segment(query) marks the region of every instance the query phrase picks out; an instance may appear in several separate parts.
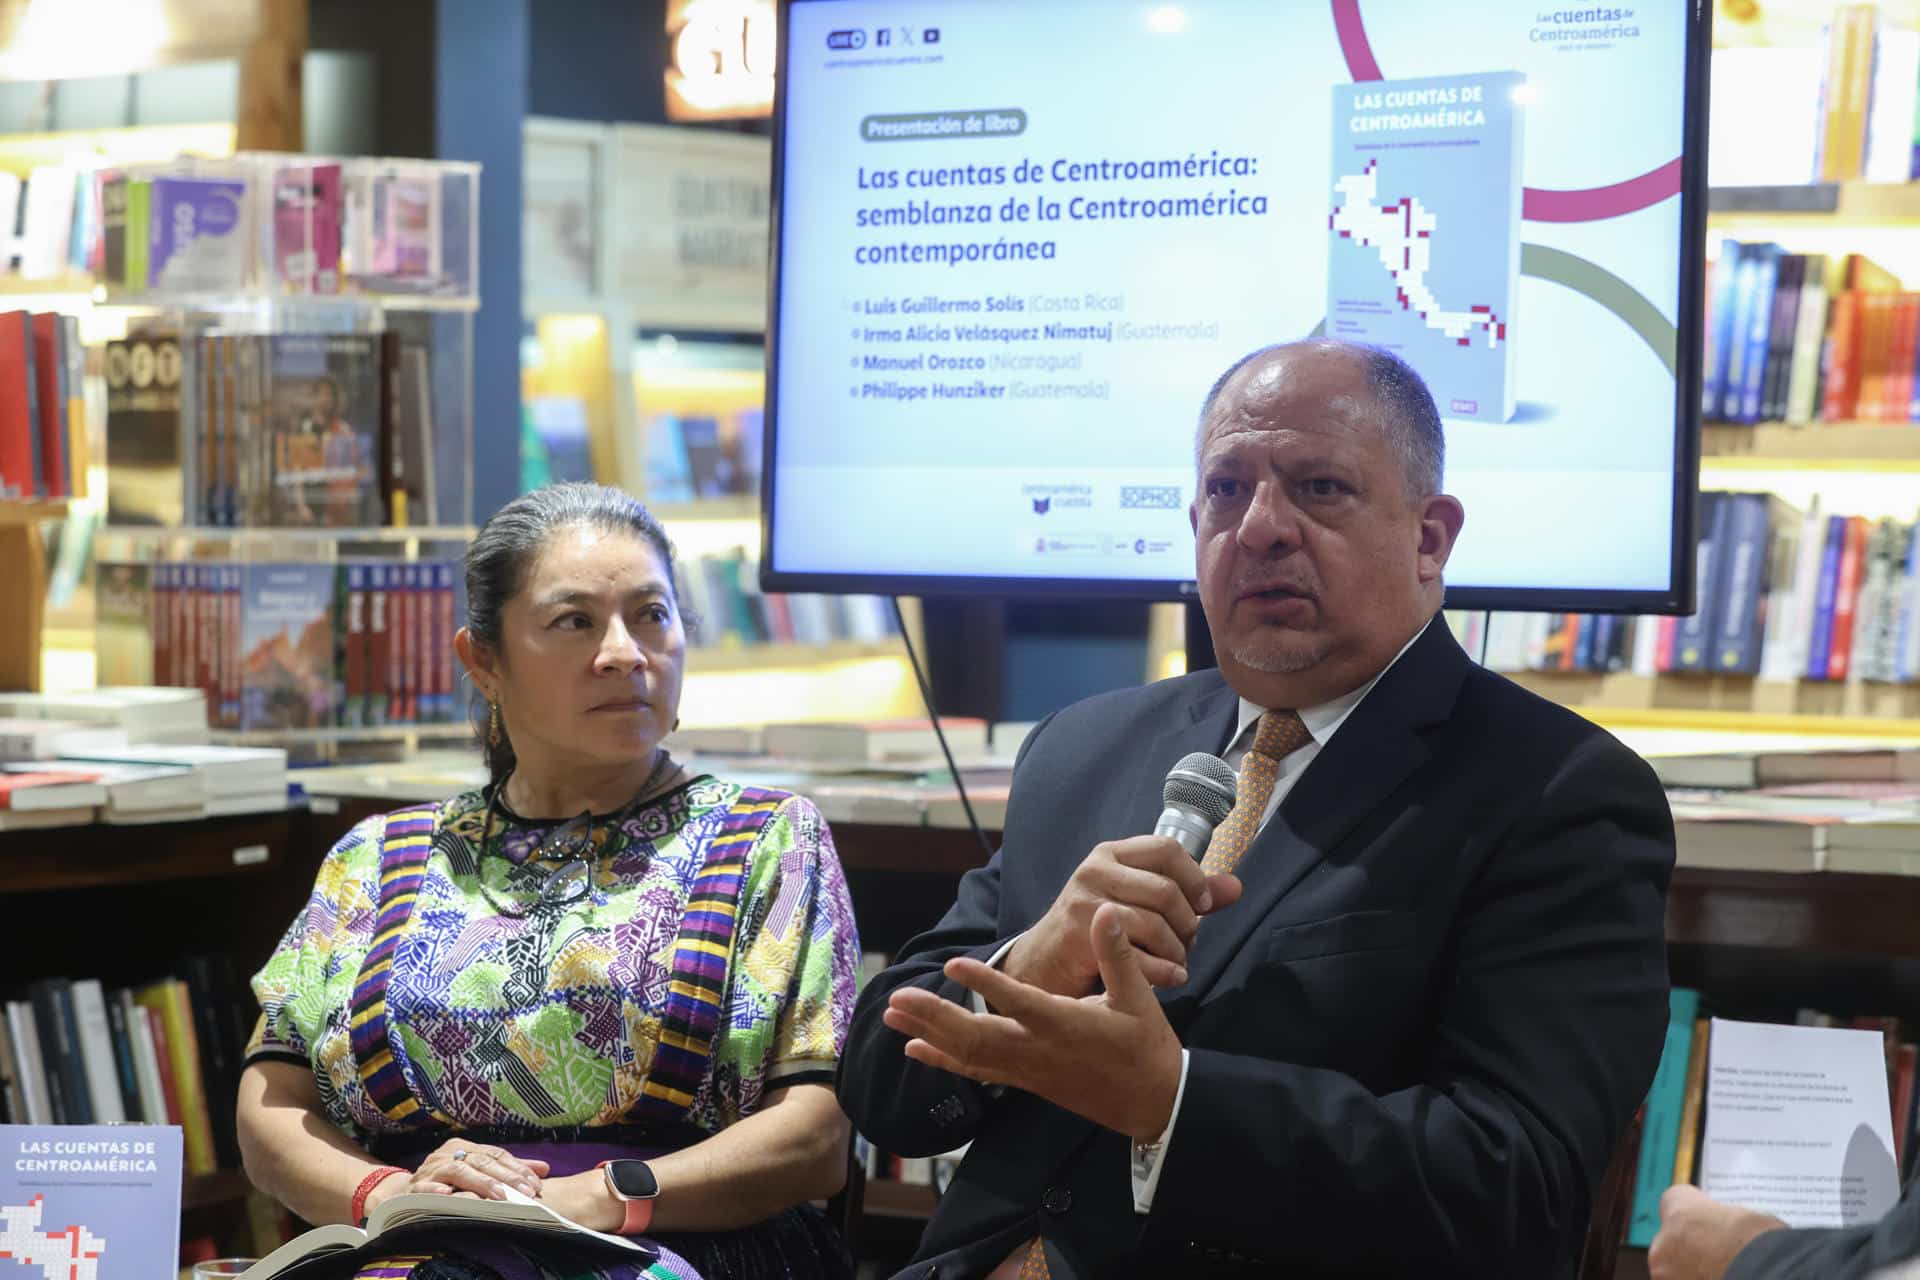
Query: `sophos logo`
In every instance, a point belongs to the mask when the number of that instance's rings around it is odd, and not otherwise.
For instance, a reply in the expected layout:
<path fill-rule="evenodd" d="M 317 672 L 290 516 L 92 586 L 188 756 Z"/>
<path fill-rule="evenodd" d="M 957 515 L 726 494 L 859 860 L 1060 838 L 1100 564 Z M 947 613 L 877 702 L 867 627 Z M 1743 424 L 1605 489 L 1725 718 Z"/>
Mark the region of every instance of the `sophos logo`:
<path fill-rule="evenodd" d="M 866 32 L 860 29 L 845 29 L 831 32 L 827 38 L 827 47 L 832 50 L 858 50 L 864 48 L 867 42 Z"/>

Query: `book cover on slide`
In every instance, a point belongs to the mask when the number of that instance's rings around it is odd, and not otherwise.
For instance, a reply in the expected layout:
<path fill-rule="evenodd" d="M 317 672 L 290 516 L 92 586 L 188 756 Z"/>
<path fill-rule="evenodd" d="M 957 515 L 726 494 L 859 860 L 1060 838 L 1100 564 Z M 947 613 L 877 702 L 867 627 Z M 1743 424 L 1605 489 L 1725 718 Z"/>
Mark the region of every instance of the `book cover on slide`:
<path fill-rule="evenodd" d="M 1444 417 L 1505 424 L 1514 414 L 1513 342 L 1520 245 L 1522 112 L 1515 100 L 1525 78 L 1515 71 L 1478 74 L 1336 85 L 1334 95 L 1327 331 L 1333 337 L 1376 345 L 1401 355 L 1427 382 Z"/>
<path fill-rule="evenodd" d="M 52 1280 L 104 1280 L 175 1275 L 182 1190 L 182 1129 L 173 1125 L 0 1125 L 0 1257 L 14 1260 L 4 1274 Z"/>

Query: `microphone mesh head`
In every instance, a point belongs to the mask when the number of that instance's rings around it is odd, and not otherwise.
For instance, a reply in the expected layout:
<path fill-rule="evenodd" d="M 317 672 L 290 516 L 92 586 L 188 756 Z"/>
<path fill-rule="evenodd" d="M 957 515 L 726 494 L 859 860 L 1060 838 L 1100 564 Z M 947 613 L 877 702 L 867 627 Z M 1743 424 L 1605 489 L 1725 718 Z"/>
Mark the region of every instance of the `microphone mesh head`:
<path fill-rule="evenodd" d="M 1168 773 L 1163 788 L 1163 803 L 1170 805 L 1178 804 L 1196 811 L 1216 826 L 1228 816 L 1236 800 L 1237 782 L 1235 771 L 1217 756 L 1195 752 L 1181 759 Z"/>

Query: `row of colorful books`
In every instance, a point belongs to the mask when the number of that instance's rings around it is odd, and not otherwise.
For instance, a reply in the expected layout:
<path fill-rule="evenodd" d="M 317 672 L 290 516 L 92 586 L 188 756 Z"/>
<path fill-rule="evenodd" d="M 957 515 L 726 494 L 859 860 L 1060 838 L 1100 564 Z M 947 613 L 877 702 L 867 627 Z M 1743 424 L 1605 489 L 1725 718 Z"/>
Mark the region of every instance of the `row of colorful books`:
<path fill-rule="evenodd" d="M 683 615 L 687 616 L 690 643 L 697 646 L 724 647 L 770 643 L 821 645 L 844 641 L 883 643 L 900 633 L 890 605 L 885 597 L 763 593 L 758 586 L 758 561 L 737 549 L 726 554 L 692 558 L 682 564 L 679 583 Z"/>
<path fill-rule="evenodd" d="M 430 354 L 424 346 L 389 334 L 139 335 L 106 346 L 108 521 L 116 525 L 357 528 L 436 523 Z"/>
<path fill-rule="evenodd" d="M 1699 990 L 1676 986 L 1669 991 L 1670 1018 L 1659 1064 L 1636 1127 L 1627 1136 L 1635 1168 L 1625 1244 L 1646 1248 L 1660 1227 L 1659 1200 L 1674 1185 L 1702 1185 L 1705 1173 L 1706 1137 L 1714 1092 L 1713 1020 L 1704 1014 Z M 1792 1016 L 1792 1026 L 1872 1032 L 1883 1039 L 1887 1075 L 1886 1094 L 1896 1180 L 1902 1186 L 1915 1167 L 1916 1129 L 1920 1124 L 1916 1086 L 1920 1057 L 1913 1030 L 1899 1018 L 1878 1016 L 1840 1017 L 1814 1010 L 1800 1010 Z"/>
<path fill-rule="evenodd" d="M 85 272 L 111 288 L 131 292 L 239 294 L 242 290 L 301 295 L 471 293 L 471 269 L 460 227 L 471 216 L 474 195 L 469 173 L 421 162 L 244 155 L 228 160 L 112 167 L 49 166 L 33 169 L 25 180 L 0 172 L 0 231 L 7 250 L 4 268 L 32 281 Z"/>
<path fill-rule="evenodd" d="M 85 356 L 76 318 L 54 313 L 0 312 L 0 499 L 57 498 L 85 496 L 88 453 L 84 388 Z"/>
<path fill-rule="evenodd" d="M 1790 47 L 1769 41 L 1714 49 L 1711 68 L 1712 108 L 1709 130 L 1709 180 L 1717 186 L 1763 186 L 1858 180 L 1898 184 L 1920 176 L 1920 160 L 1916 160 L 1916 102 L 1920 100 L 1920 33 L 1912 29 L 1910 12 L 1895 16 L 1870 3 L 1836 4 L 1817 42 Z"/>
<path fill-rule="evenodd" d="M 1702 494 L 1695 612 L 1685 618 L 1560 614 L 1455 615 L 1454 625 L 1469 653 L 1485 649 L 1487 667 L 1497 670 L 1626 671 L 1645 676 L 1673 673 L 1755 674 L 1765 679 L 1910 683 L 1920 679 L 1920 523 L 1827 513 L 1816 502 L 1804 514 L 1772 495 L 1754 493 Z"/>
<path fill-rule="evenodd" d="M 107 564 L 99 565 L 97 598 L 100 681 L 203 689 L 210 727 L 237 730 L 293 730 L 452 722 L 462 718 L 456 695 L 452 639 L 460 612 L 458 567 L 450 562 L 343 561 L 339 563 L 203 563 Z"/>
<path fill-rule="evenodd" d="M 1903 291 L 1897 277 L 1858 253 L 1840 257 L 1786 252 L 1773 242 L 1723 241 L 1709 274 L 1706 308 L 1706 343 L 1702 374 L 1702 418 L 1741 423 L 1780 421 L 1791 423 L 1862 421 L 1907 423 L 1920 420 L 1920 393 L 1915 376 L 1920 364 L 1920 294 Z"/>
<path fill-rule="evenodd" d="M 97 979 L 48 978 L 32 983 L 7 1002 L 0 1024 L 0 1102 L 7 1124 L 175 1124 L 184 1130 L 186 1172 L 200 1175 L 239 1166 L 234 1117 L 237 1084 L 248 1034 L 241 988 L 226 957 L 216 954 L 184 958 L 177 975 L 129 988 L 107 988 Z"/>

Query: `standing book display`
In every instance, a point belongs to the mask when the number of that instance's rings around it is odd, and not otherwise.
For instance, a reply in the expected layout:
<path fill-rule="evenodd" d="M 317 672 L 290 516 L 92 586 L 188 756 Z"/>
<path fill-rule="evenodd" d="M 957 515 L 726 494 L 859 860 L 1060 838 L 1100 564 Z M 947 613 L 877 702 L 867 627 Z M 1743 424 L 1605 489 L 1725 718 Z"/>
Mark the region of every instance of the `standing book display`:
<path fill-rule="evenodd" d="M 116 658 L 101 674 L 141 670 L 206 688 L 213 729 L 332 757 L 342 745 L 407 737 L 432 716 L 376 715 L 369 661 L 342 639 L 348 618 L 345 566 L 388 564 L 398 586 L 416 561 L 457 557 L 472 521 L 472 312 L 477 306 L 477 165 L 453 162 L 245 154 L 232 158 L 122 167 L 99 175 L 103 218 L 91 259 L 111 302 L 156 309 L 106 349 L 108 517 L 96 540 L 96 560 L 111 567 L 111 590 L 101 595 Z M 398 672 L 424 712 L 452 705 L 432 672 Z M 188 659 L 164 676 L 138 654 Z"/>

